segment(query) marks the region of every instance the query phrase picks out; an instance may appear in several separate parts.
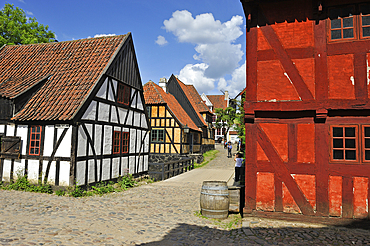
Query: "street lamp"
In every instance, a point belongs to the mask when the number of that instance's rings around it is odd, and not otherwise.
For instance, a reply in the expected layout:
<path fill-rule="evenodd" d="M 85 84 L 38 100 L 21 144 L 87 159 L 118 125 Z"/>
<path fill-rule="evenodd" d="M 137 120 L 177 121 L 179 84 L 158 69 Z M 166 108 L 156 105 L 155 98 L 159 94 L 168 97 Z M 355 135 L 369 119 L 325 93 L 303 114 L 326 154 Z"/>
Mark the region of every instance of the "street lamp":
<path fill-rule="evenodd" d="M 189 128 L 186 123 L 186 126 L 184 128 L 184 133 L 189 133 Z"/>

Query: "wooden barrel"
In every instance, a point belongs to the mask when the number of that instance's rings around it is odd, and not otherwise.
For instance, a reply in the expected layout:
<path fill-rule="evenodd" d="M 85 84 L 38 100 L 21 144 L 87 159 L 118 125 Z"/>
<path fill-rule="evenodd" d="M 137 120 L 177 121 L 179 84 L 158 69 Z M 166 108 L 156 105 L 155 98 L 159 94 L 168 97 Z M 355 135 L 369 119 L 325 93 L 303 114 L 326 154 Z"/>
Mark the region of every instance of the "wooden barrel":
<path fill-rule="evenodd" d="M 202 187 L 201 191 L 200 200 L 201 214 L 206 217 L 210 218 L 223 219 L 227 218 L 229 209 L 229 196 L 227 183 L 224 181 L 204 181 Z"/>

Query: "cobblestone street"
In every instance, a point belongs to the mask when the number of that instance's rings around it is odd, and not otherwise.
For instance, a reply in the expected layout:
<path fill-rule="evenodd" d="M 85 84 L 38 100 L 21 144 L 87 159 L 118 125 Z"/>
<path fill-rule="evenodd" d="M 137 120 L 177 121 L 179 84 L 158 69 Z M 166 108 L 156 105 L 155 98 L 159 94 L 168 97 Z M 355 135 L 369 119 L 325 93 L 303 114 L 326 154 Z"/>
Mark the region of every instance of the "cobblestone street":
<path fill-rule="evenodd" d="M 99 197 L 74 198 L 43 194 L 0 190 L 0 245 L 366 245 L 370 244 L 370 229 L 352 229 L 317 223 L 306 223 L 294 221 L 286 221 L 260 217 L 246 216 L 238 228 L 229 230 L 211 220 L 206 219 L 196 216 L 195 212 L 199 211 L 199 197 L 202 180 L 198 182 L 189 182 L 179 179 L 171 179 L 166 181 L 140 186 L 121 193 L 114 193 Z M 220 151 L 216 159 L 200 170 L 211 173 L 212 169 L 232 170 L 234 163 L 232 159 L 226 157 L 226 150 L 217 145 Z M 197 169 L 185 174 L 200 172 Z"/>

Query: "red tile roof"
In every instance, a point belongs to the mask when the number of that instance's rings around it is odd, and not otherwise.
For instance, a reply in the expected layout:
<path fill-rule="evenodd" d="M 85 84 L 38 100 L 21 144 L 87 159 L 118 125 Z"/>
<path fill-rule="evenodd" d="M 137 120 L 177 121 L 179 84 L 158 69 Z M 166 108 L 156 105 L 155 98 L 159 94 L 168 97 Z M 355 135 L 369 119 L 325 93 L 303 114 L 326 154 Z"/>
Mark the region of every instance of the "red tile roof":
<path fill-rule="evenodd" d="M 168 108 L 172 111 L 173 115 L 178 119 L 181 124 L 185 126 L 186 125 L 190 128 L 194 130 L 199 131 L 199 129 L 191 119 L 175 98 L 174 96 L 168 93 L 164 92 L 164 90 L 158 85 L 151 81 L 148 81 L 144 86 L 144 94 L 145 104 L 150 105 L 163 104 L 167 104 Z"/>
<path fill-rule="evenodd" d="M 208 99 L 210 100 L 213 105 L 213 107 L 214 109 L 219 108 L 226 109 L 227 105 L 227 100 L 225 100 L 225 96 L 223 95 L 207 95 Z"/>
<path fill-rule="evenodd" d="M 207 106 L 206 106 L 201 98 L 193 85 L 186 85 L 177 78 L 176 79 L 184 92 L 186 96 L 192 105 L 194 109 L 197 113 L 198 117 L 199 117 L 203 124 L 207 126 L 207 124 L 204 119 L 200 113 L 203 112 L 209 112 L 209 110 Z"/>
<path fill-rule="evenodd" d="M 40 44 L 4 46 L 0 51 L 0 96 L 12 99 L 20 95 L 45 78 L 50 77 L 30 99 L 20 111 L 14 116 L 13 120 L 19 120 L 23 121 L 32 120 L 71 120 L 85 101 L 109 63 L 113 59 L 121 44 L 123 44 L 127 35 L 118 36 L 86 39 L 71 41 Z"/>

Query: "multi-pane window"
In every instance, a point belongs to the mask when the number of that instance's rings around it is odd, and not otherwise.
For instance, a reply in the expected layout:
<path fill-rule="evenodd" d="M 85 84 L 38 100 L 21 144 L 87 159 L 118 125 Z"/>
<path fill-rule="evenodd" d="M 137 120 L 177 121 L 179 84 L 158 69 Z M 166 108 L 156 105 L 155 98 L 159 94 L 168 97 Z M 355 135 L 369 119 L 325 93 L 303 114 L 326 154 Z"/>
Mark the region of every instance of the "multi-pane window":
<path fill-rule="evenodd" d="M 128 153 L 129 145 L 129 132 L 122 132 L 122 153 Z"/>
<path fill-rule="evenodd" d="M 365 38 L 370 38 L 370 4 L 364 4 L 360 5 L 353 5 L 340 8 L 333 8 L 329 10 L 329 41 L 338 41 L 351 40 Z"/>
<path fill-rule="evenodd" d="M 358 161 L 358 126 L 331 126 L 332 144 L 332 152 L 331 159 L 334 161 Z"/>
<path fill-rule="evenodd" d="M 221 135 L 221 128 L 217 128 L 217 135 Z"/>
<path fill-rule="evenodd" d="M 119 154 L 120 152 L 120 148 L 121 136 L 121 132 L 119 131 L 114 131 L 113 138 L 113 154 Z"/>
<path fill-rule="evenodd" d="M 164 129 L 152 129 L 151 132 L 151 142 L 164 142 Z"/>
<path fill-rule="evenodd" d="M 363 150 L 363 161 L 370 161 L 370 126 L 363 126 L 362 132 L 363 132 L 362 142 Z"/>
<path fill-rule="evenodd" d="M 128 153 L 129 145 L 129 132 L 126 132 L 114 131 L 113 138 L 113 154 Z"/>
<path fill-rule="evenodd" d="M 117 98 L 117 102 L 127 105 L 129 105 L 131 93 L 131 91 L 130 87 L 121 83 L 118 83 Z"/>
<path fill-rule="evenodd" d="M 216 122 L 217 117 L 218 116 L 214 115 L 212 117 L 212 122 Z"/>
<path fill-rule="evenodd" d="M 29 150 L 29 154 L 32 155 L 40 155 L 41 137 L 42 127 L 40 126 L 31 126 L 30 129 L 30 133 Z"/>

